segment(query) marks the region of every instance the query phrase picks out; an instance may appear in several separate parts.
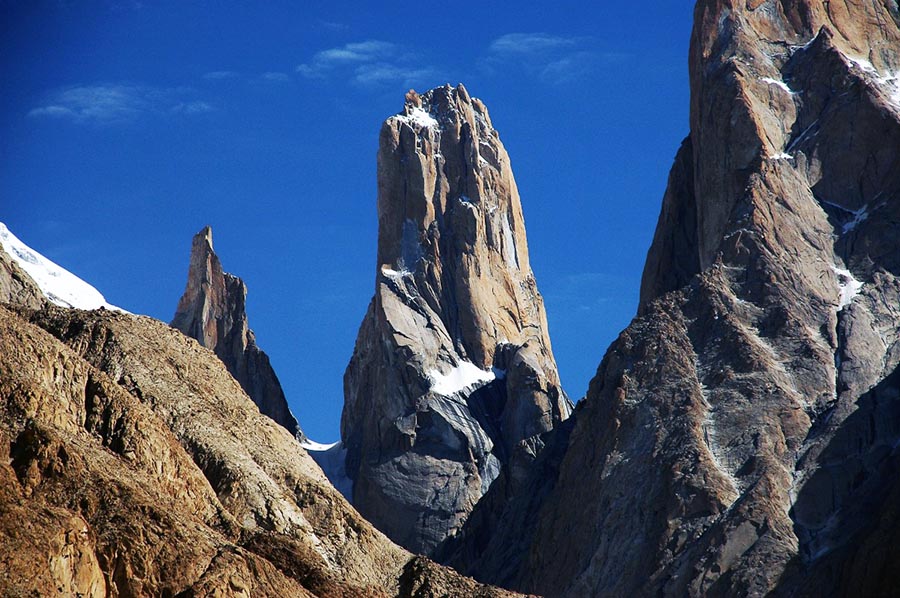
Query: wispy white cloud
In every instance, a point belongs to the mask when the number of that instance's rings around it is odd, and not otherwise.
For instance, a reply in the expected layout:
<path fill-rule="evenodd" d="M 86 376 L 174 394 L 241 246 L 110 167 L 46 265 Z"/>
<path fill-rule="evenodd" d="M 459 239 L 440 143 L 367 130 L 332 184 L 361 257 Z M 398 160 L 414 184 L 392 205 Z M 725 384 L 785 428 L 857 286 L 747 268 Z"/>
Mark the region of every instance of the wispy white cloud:
<path fill-rule="evenodd" d="M 292 80 L 292 76 L 287 73 L 279 71 L 268 71 L 260 73 L 243 73 L 231 70 L 218 70 L 205 73 L 202 77 L 204 80 L 215 83 L 257 83 L 261 81 L 268 83 L 287 83 Z"/>
<path fill-rule="evenodd" d="M 397 48 L 395 44 L 378 40 L 368 40 L 363 42 L 349 43 L 342 47 L 325 50 L 316 54 L 313 60 L 328 64 L 335 64 L 365 62 L 390 56 L 396 53 Z"/>
<path fill-rule="evenodd" d="M 365 40 L 319 51 L 308 62 L 298 65 L 296 72 L 308 78 L 340 77 L 360 85 L 369 86 L 388 84 L 413 85 L 428 82 L 434 78 L 437 72 L 435 68 L 422 64 L 416 55 L 393 43 L 380 40 Z"/>
<path fill-rule="evenodd" d="M 490 44 L 489 51 L 495 55 L 531 55 L 570 49 L 579 43 L 577 38 L 555 36 L 544 33 L 510 33 L 497 38 Z"/>
<path fill-rule="evenodd" d="M 309 62 L 298 65 L 295 71 L 307 77 L 323 77 L 335 70 L 350 65 L 356 65 L 384 60 L 393 56 L 396 52 L 396 46 L 388 42 L 377 40 L 368 40 L 360 42 L 349 43 L 342 46 L 328 49 L 317 52 Z"/>
<path fill-rule="evenodd" d="M 347 24 L 335 21 L 331 21 L 322 19 L 318 19 L 317 24 L 323 29 L 334 32 L 346 31 L 349 27 Z"/>
<path fill-rule="evenodd" d="M 386 63 L 376 63 L 358 66 L 355 70 L 353 80 L 357 83 L 363 85 L 399 84 L 403 87 L 411 87 L 432 81 L 437 77 L 437 71 L 430 67 L 421 67 L 403 66 Z"/>
<path fill-rule="evenodd" d="M 220 70 L 208 72 L 203 75 L 203 78 L 209 80 L 223 80 L 239 78 L 240 74 L 234 71 L 228 70 Z"/>
<path fill-rule="evenodd" d="M 48 105 L 32 109 L 28 114 L 31 117 L 41 117 L 45 116 L 50 117 L 75 117 L 77 112 L 65 106 L 57 105 Z"/>
<path fill-rule="evenodd" d="M 200 114 L 214 111 L 214 107 L 210 104 L 204 101 L 190 101 L 188 102 L 182 102 L 174 105 L 170 108 L 170 112 L 174 113 L 191 115 L 196 114 Z"/>
<path fill-rule="evenodd" d="M 193 115 L 213 111 L 213 105 L 197 99 L 189 88 L 162 88 L 133 84 L 102 84 L 66 87 L 48 94 L 43 103 L 29 111 L 28 116 L 32 118 L 43 118 L 64 119 L 80 123 L 103 124 L 118 124 L 132 121 L 145 114 L 178 114 Z"/>
<path fill-rule="evenodd" d="M 490 73 L 512 68 L 537 78 L 544 83 L 557 84 L 576 80 L 588 74 L 602 63 L 622 59 L 624 55 L 594 50 L 592 38 L 559 36 L 540 32 L 533 33 L 510 33 L 499 37 L 492 41 L 481 64 L 482 69 Z"/>
<path fill-rule="evenodd" d="M 291 77 L 287 73 L 271 71 L 270 72 L 261 73 L 260 77 L 262 80 L 274 83 L 286 83 L 291 81 Z"/>

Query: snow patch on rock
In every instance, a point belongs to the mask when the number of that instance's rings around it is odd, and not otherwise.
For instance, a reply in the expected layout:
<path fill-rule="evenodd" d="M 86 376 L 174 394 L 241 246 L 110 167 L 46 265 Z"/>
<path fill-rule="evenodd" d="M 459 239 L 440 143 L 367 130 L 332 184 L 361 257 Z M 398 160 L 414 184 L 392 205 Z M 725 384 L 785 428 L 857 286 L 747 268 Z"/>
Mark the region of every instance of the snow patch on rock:
<path fill-rule="evenodd" d="M 436 370 L 430 371 L 427 375 L 431 383 L 431 391 L 440 395 L 449 396 L 472 387 L 481 386 L 495 380 L 497 376 L 494 371 L 483 370 L 469 361 L 461 361 L 458 365 L 445 374 Z"/>
<path fill-rule="evenodd" d="M 794 95 L 796 93 L 790 89 L 790 88 L 784 81 L 768 77 L 763 77 L 759 79 L 764 82 L 769 84 L 774 85 L 781 89 L 790 95 Z"/>
<path fill-rule="evenodd" d="M 0 221 L 0 242 L 3 248 L 34 281 L 48 300 L 59 306 L 87 310 L 103 308 L 128 313 L 119 307 L 109 304 L 97 289 L 29 247 L 11 233 L 5 224 Z"/>
<path fill-rule="evenodd" d="M 348 501 L 352 503 L 353 482 L 346 473 L 345 463 L 346 457 L 346 449 L 341 441 L 328 444 L 320 443 L 307 439 L 300 444 L 321 468 L 331 483 Z"/>
<path fill-rule="evenodd" d="M 388 278 L 396 281 L 400 281 L 404 277 L 411 276 L 412 273 L 408 270 L 395 270 L 385 266 L 383 266 L 381 270 L 382 274 Z"/>
<path fill-rule="evenodd" d="M 843 233 L 845 234 L 855 229 L 858 225 L 867 220 L 869 216 L 869 205 L 864 205 L 864 206 L 854 211 L 849 212 L 854 216 L 851 220 L 845 223 L 842 228 Z"/>
<path fill-rule="evenodd" d="M 884 206 L 884 203 L 880 203 L 872 207 L 871 204 L 866 204 L 856 210 L 852 210 L 841 205 L 828 201 L 822 199 L 818 199 L 819 202 L 837 210 L 843 213 L 841 220 L 847 219 L 841 225 L 841 234 L 846 234 L 854 230 L 869 218 L 872 212 Z"/>
<path fill-rule="evenodd" d="M 420 107 L 413 107 L 409 114 L 397 116 L 399 119 L 409 124 L 414 124 L 420 127 L 438 127 L 438 121 L 430 114 Z"/>
<path fill-rule="evenodd" d="M 837 265 L 832 265 L 832 269 L 836 275 L 838 283 L 839 297 L 839 310 L 843 309 L 847 306 L 851 304 L 854 298 L 858 296 L 864 283 L 856 279 L 848 269 L 838 267 Z"/>
<path fill-rule="evenodd" d="M 846 60 L 851 64 L 856 66 L 865 73 L 872 76 L 871 81 L 885 92 L 891 105 L 896 108 L 900 109 L 900 72 L 894 72 L 883 75 L 876 69 L 872 63 L 864 58 L 845 56 Z"/>

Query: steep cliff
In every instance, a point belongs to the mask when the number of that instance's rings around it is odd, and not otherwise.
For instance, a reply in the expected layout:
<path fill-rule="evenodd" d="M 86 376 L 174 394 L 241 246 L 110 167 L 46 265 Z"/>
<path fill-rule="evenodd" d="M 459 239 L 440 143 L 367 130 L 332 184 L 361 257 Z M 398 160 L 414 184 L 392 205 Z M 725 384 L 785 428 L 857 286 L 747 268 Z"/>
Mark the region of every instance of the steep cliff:
<path fill-rule="evenodd" d="M 896 587 L 900 560 L 897 508 L 900 431 L 900 392 L 896 373 L 900 357 L 900 228 L 900 16 L 895 2 L 792 0 L 700 0 L 696 5 L 690 57 L 691 129 L 675 160 L 643 278 L 639 315 L 611 346 L 570 426 L 550 441 L 553 447 L 523 491 L 510 499 L 502 521 L 482 547 L 478 528 L 463 530 L 470 542 L 457 550 L 457 566 L 484 579 L 552 596 L 625 595 L 761 595 L 772 591 L 800 595 L 844 594 L 863 589 L 875 595 Z M 506 551 L 504 564 L 491 555 L 496 546 Z"/>
<path fill-rule="evenodd" d="M 543 303 L 530 268 L 522 210 L 508 157 L 484 105 L 461 86 L 437 88 L 422 95 L 409 92 L 403 113 L 387 119 L 381 129 L 378 156 L 378 251 L 375 295 L 364 320 L 344 379 L 345 399 L 341 430 L 348 474 L 353 481 L 353 502 L 363 515 L 397 542 L 413 551 L 427 553 L 460 527 L 473 507 L 503 468 L 514 467 L 521 476 L 542 445 L 540 436 L 568 417 L 572 406 L 561 389 L 549 339 Z"/>
<path fill-rule="evenodd" d="M 304 436 L 287 403 L 283 390 L 266 354 L 257 347 L 253 331 L 249 329 L 246 308 L 247 287 L 241 279 L 225 272 L 213 248 L 211 227 L 206 227 L 193 238 L 186 289 L 180 300 L 171 325 L 215 353 L 262 412 L 302 440 Z"/>

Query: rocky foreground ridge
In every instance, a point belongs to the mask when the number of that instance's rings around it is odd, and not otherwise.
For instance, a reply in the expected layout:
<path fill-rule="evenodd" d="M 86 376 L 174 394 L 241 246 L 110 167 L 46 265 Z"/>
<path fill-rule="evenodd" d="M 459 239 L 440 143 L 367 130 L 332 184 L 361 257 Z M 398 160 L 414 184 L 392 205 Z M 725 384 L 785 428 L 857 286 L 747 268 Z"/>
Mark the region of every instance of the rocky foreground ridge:
<path fill-rule="evenodd" d="M 85 311 L 52 306 L 10 256 L 0 250 L 0 482 L 0 593 L 4 596 L 126 596 L 365 597 L 508 596 L 512 594 L 480 585 L 401 549 L 366 522 L 329 483 L 292 434 L 261 413 L 214 353 L 175 329 L 153 319 L 105 310 Z"/>
<path fill-rule="evenodd" d="M 690 57 L 691 129 L 675 160 L 643 278 L 639 315 L 611 346 L 575 415 L 550 438 L 547 449 L 518 493 L 494 486 L 467 522 L 448 558 L 461 570 L 495 583 L 551 596 L 624 596 L 891 595 L 900 580 L 900 337 L 900 16 L 896 2 L 795 0 L 700 0 L 696 5 Z"/>
<path fill-rule="evenodd" d="M 416 552 L 428 553 L 461 528 L 471 510 L 503 470 L 513 477 L 523 476 L 543 447 L 542 436 L 568 417 L 572 405 L 561 388 L 549 338 L 543 302 L 530 267 L 522 209 L 508 157 L 483 103 L 459 87 L 441 86 L 422 95 L 410 91 L 403 112 L 384 121 L 380 134 L 378 156 L 378 250 L 375 293 L 359 332 L 354 353 L 344 377 L 345 399 L 341 428 L 347 473 L 353 482 L 353 506 L 396 542 Z"/>

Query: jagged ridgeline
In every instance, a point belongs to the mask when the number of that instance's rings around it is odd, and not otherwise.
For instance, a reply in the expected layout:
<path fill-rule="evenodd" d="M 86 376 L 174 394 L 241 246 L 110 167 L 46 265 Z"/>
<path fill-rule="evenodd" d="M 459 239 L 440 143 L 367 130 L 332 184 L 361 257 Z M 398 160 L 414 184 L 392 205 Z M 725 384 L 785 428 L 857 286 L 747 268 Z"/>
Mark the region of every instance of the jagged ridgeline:
<path fill-rule="evenodd" d="M 584 400 L 554 438 L 518 495 L 486 496 L 470 518 L 449 557 L 458 568 L 481 579 L 550 596 L 628 596 L 893 595 L 900 580 L 900 373 L 900 26 L 897 2 L 753 1 L 700 0 L 696 6 L 689 65 L 691 82 L 690 134 L 677 154 L 643 277 L 639 316 L 610 347 Z"/>
<path fill-rule="evenodd" d="M 568 417 L 572 406 L 560 386 L 550 342 L 543 303 L 530 267 L 522 208 L 508 157 L 483 103 L 470 97 L 464 86 L 445 86 L 420 95 L 409 91 L 403 112 L 386 120 L 381 129 L 378 154 L 378 249 L 375 294 L 360 329 L 353 356 L 344 376 L 345 400 L 340 436 L 347 451 L 346 470 L 353 482 L 353 503 L 362 514 L 395 541 L 414 551 L 428 553 L 460 528 L 472 509 L 503 469 L 522 476 L 543 446 L 542 436 Z"/>
<path fill-rule="evenodd" d="M 643 275 L 637 316 L 611 346 L 575 413 L 559 384 L 540 295 L 529 265 L 522 210 L 507 156 L 484 106 L 461 86 L 407 94 L 405 109 L 382 125 L 378 156 L 379 241 L 374 294 L 346 372 L 342 440 L 331 457 L 343 460 L 357 509 L 397 542 L 440 559 L 478 580 L 548 596 L 892 596 L 900 584 L 900 52 L 900 9 L 894 0 L 700 0 L 696 5 L 689 64 L 691 83 L 690 132 L 676 155 Z M 153 319 L 116 311 L 97 291 L 31 250 L 0 225 L 0 594 L 6 596 L 508 596 L 404 550 L 371 525 L 335 490 L 302 446 L 294 417 L 275 423 L 243 374 L 268 365 L 247 328 L 243 283 L 223 272 L 206 229 L 195 238 L 188 284 L 174 323 L 188 335 Z"/>
<path fill-rule="evenodd" d="M 213 351 L 158 320 L 113 310 L 96 290 L 24 245 L 0 224 L 0 564 L 0 596 L 156 597 L 160 596 L 327 597 L 422 597 L 455 596 L 506 597 L 514 594 L 483 586 L 400 548 L 371 526 L 335 490 L 292 433 L 262 413 Z M 213 266 L 201 287 L 216 280 L 222 269 Z M 210 247 L 202 262 L 216 263 Z"/>

